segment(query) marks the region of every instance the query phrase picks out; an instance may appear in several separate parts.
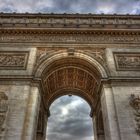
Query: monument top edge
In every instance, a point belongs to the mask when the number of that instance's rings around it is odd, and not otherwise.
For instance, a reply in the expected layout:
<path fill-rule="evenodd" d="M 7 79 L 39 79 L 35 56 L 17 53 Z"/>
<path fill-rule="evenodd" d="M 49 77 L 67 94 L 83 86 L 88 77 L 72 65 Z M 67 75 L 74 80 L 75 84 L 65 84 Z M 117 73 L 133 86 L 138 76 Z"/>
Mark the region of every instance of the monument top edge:
<path fill-rule="evenodd" d="M 57 17 L 55 18 L 59 17 L 58 18 L 64 17 L 62 18 L 67 17 L 67 18 L 69 17 L 76 18 L 80 17 L 80 18 L 84 17 L 82 18 L 91 18 L 89 17 L 94 18 L 92 17 L 99 18 L 140 18 L 140 13 L 139 15 L 131 14 L 115 14 L 117 13 L 111 14 L 103 14 L 105 13 L 99 14 L 87 13 L 83 14 L 85 13 L 6 13 L 0 12 L 0 16 L 5 17 L 55 17 L 53 18 Z"/>

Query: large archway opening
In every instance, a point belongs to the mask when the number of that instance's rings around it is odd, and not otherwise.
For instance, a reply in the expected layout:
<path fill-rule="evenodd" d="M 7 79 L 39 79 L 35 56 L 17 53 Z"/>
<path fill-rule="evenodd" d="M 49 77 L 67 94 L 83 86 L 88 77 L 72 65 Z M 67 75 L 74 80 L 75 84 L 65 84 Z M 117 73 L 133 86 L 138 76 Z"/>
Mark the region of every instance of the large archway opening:
<path fill-rule="evenodd" d="M 53 102 L 50 107 L 50 117 L 48 118 L 47 133 L 47 140 L 89 140 L 93 140 L 93 131 L 92 118 L 89 116 L 90 112 L 90 107 L 88 103 L 83 99 L 77 96 L 72 96 L 71 93 L 67 96 L 67 95 L 60 97 Z"/>
<path fill-rule="evenodd" d="M 99 120 L 102 119 L 102 115 L 100 103 L 100 90 L 101 82 L 102 78 L 106 77 L 106 74 L 104 69 L 100 64 L 100 63 L 93 58 L 88 56 L 83 53 L 76 52 L 72 55 L 67 52 L 60 53 L 60 51 L 58 54 L 50 55 L 50 57 L 45 57 L 40 60 L 40 63 L 36 73 L 36 77 L 41 77 L 42 85 L 43 85 L 44 93 L 42 96 L 43 101 L 45 108 L 46 111 L 47 109 L 47 115 L 44 117 L 48 118 L 49 117 L 50 107 L 53 102 L 58 98 L 64 95 L 68 95 L 72 92 L 72 95 L 76 95 L 82 97 L 89 105 L 91 109 L 90 115 L 92 119 L 96 118 L 98 124 L 95 125 L 94 129 L 96 134 L 95 135 L 95 139 L 99 140 L 101 139 L 97 139 L 98 132 L 102 132 L 98 135 L 104 135 L 103 128 L 103 121 Z M 45 129 L 46 129 L 47 125 L 44 125 Z M 47 119 L 43 119 L 46 121 L 47 123 Z M 96 122 L 93 121 L 94 125 Z M 98 125 L 99 123 L 99 127 L 98 129 Z M 104 140 L 103 137 L 102 140 Z"/>

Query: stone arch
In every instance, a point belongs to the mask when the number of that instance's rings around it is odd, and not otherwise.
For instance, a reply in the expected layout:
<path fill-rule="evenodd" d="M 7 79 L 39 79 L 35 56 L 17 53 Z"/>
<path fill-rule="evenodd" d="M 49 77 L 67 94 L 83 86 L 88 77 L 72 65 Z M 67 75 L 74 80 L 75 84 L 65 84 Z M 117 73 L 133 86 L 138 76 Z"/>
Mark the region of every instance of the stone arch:
<path fill-rule="evenodd" d="M 88 55 L 83 52 L 79 51 L 76 51 L 70 55 L 68 51 L 60 51 L 56 52 L 55 52 L 49 56 L 45 55 L 44 56 L 40 58 L 38 65 L 36 66 L 35 73 L 35 77 L 37 78 L 41 78 L 41 82 L 43 86 L 45 95 L 43 97 L 44 102 L 47 109 L 47 112 L 49 112 L 49 108 L 52 102 L 57 98 L 63 95 L 66 95 L 72 93 L 79 96 L 87 101 L 91 108 L 91 114 L 96 107 L 100 98 L 98 92 L 99 92 L 99 88 L 101 84 L 101 80 L 108 77 L 105 68 L 94 58 L 89 55 Z"/>
<path fill-rule="evenodd" d="M 88 55 L 83 52 L 79 51 L 75 51 L 73 55 L 69 55 L 69 53 L 68 52 L 63 50 L 63 51 L 58 52 L 60 51 L 53 53 L 49 58 L 47 55 L 43 55 L 45 56 L 41 58 L 40 62 L 37 66 L 35 73 L 35 77 L 37 77 L 41 78 L 43 84 L 44 84 L 45 90 L 46 91 L 50 94 L 50 92 L 56 93 L 57 91 L 61 90 L 61 91 L 66 89 L 71 90 L 82 90 L 82 94 L 83 92 L 87 93 L 89 92 L 91 93 L 95 89 L 90 89 L 93 90 L 91 91 L 87 91 L 87 90 L 91 85 L 88 87 L 83 88 L 81 87 L 80 86 L 80 81 L 79 84 L 73 82 L 74 85 L 71 88 L 71 84 L 67 85 L 66 84 L 61 87 L 61 89 L 53 87 L 54 85 L 58 85 L 57 81 L 52 80 L 55 79 L 59 78 L 57 77 L 63 78 L 69 82 L 70 78 L 67 79 L 64 75 L 67 75 L 68 78 L 70 72 L 72 76 L 73 75 L 83 78 L 83 86 L 86 85 L 87 81 L 88 81 L 87 78 L 91 80 L 93 82 L 87 82 L 95 85 L 95 88 L 100 84 L 102 78 L 107 78 L 107 74 L 104 67 L 96 60 L 92 57 Z M 53 90 L 56 89 L 55 91 L 49 91 L 48 88 L 50 88 Z M 73 77 L 71 80 L 76 81 Z M 84 77 L 82 77 L 82 74 L 86 76 Z M 45 85 L 49 85 L 49 87 L 47 86 L 45 86 Z M 94 101 L 94 98 L 91 99 Z M 49 83 L 52 82 L 52 84 Z M 45 97 L 48 98 L 50 97 Z M 81 76 L 80 74 L 81 72 Z"/>

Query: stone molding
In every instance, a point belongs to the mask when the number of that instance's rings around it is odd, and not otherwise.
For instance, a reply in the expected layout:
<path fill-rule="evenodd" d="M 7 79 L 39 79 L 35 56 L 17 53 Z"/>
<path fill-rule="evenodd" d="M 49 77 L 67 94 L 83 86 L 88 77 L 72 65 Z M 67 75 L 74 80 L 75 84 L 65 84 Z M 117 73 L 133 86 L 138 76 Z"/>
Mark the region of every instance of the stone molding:
<path fill-rule="evenodd" d="M 87 27 L 94 28 L 104 28 L 104 26 L 109 25 L 108 28 L 112 28 L 112 27 L 116 29 L 117 28 L 129 28 L 129 30 L 132 26 L 133 30 L 135 28 L 139 29 L 140 25 L 140 16 L 138 15 L 114 15 L 105 15 L 83 14 L 40 14 L 42 13 L 36 14 L 17 14 L 15 13 L 11 14 L 7 14 L 1 13 L 0 16 L 0 26 L 3 27 L 22 27 L 20 28 L 27 27 L 31 27 L 38 28 L 36 27 L 50 28 L 54 28 L 67 27 L 72 28 L 70 27 L 83 28 Z"/>
<path fill-rule="evenodd" d="M 3 69 L 7 70 L 8 68 L 8 70 L 12 69 L 16 69 L 21 70 L 26 69 L 28 59 L 29 53 L 30 52 L 19 52 L 15 51 L 17 52 L 11 51 L 12 52 L 8 51 L 0 51 L 0 70 L 5 70 Z"/>
<path fill-rule="evenodd" d="M 29 43 L 38 43 L 42 42 L 49 43 L 71 43 L 94 44 L 94 43 L 99 44 L 119 44 L 117 43 L 124 44 L 129 44 L 133 43 L 138 44 L 140 43 L 140 37 L 139 33 L 132 33 L 128 34 L 122 33 L 109 33 L 105 32 L 104 34 L 99 32 L 94 34 L 87 33 L 87 34 L 83 32 L 82 34 L 80 33 L 76 34 L 76 33 L 71 34 L 73 33 L 68 34 L 64 32 L 64 33 L 57 32 L 56 34 L 52 32 L 52 35 L 51 33 L 37 34 L 37 32 L 33 33 L 33 31 L 27 31 L 27 33 L 22 32 L 16 33 L 4 33 L 0 31 L 0 42 L 3 43 L 9 43 L 7 42 L 13 43 L 17 42 L 18 43 L 24 43 L 22 42 Z"/>

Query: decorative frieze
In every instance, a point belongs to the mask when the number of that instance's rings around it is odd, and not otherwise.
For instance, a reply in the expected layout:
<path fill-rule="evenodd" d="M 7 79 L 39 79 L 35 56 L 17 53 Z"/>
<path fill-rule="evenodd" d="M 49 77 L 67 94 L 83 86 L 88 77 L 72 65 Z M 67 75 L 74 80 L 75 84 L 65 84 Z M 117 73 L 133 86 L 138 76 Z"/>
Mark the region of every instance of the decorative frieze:
<path fill-rule="evenodd" d="M 133 108 L 135 110 L 134 114 L 135 116 L 136 128 L 136 132 L 140 137 L 140 96 L 135 96 L 137 95 L 132 94 L 130 98 L 130 104 Z"/>
<path fill-rule="evenodd" d="M 114 56 L 116 64 L 116 69 L 119 70 L 127 70 L 125 71 L 134 70 L 132 71 L 140 70 L 140 53 L 114 53 Z"/>
<path fill-rule="evenodd" d="M 122 35 L 118 34 L 110 35 L 110 33 L 100 34 L 101 33 L 94 34 L 90 34 L 86 33 L 80 34 L 72 33 L 74 34 L 65 34 L 67 33 L 59 34 L 46 34 L 48 33 L 40 34 L 28 34 L 28 32 L 27 30 L 27 34 L 23 33 L 15 34 L 9 33 L 3 34 L 5 33 L 0 33 L 0 42 L 2 43 L 6 43 L 11 42 L 9 43 L 15 42 L 13 43 L 17 42 L 20 43 L 25 42 L 38 43 L 42 42 L 43 43 L 72 43 L 87 44 L 85 43 L 91 44 L 95 44 L 93 43 L 100 44 L 102 43 L 107 44 L 114 44 L 119 43 L 123 44 L 127 43 L 136 43 L 134 44 L 140 43 L 140 39 L 139 35 L 134 34 L 132 35 Z"/>
<path fill-rule="evenodd" d="M 5 126 L 4 125 L 6 117 L 8 110 L 8 97 L 7 96 L 4 92 L 0 92 L 0 140 L 1 138 L 2 137 L 5 130 Z"/>
<path fill-rule="evenodd" d="M 27 61 L 28 61 L 28 57 L 29 53 L 27 52 L 12 52 L 0 51 L 0 69 L 26 69 Z"/>

